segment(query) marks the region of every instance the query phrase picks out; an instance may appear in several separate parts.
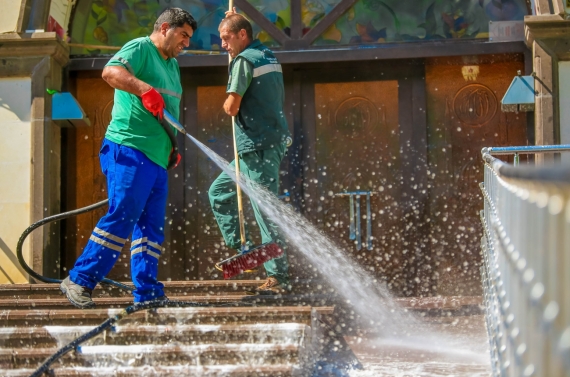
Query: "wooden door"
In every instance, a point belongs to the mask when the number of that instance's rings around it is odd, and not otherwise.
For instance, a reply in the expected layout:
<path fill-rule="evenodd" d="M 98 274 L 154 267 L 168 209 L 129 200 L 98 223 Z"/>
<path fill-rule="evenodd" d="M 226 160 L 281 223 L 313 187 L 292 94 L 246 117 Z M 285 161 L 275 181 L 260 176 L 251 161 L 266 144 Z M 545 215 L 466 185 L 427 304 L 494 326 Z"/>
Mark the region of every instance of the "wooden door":
<path fill-rule="evenodd" d="M 483 181 L 483 166 L 481 151 L 482 147 L 528 145 L 527 113 L 502 113 L 500 102 L 517 71 L 524 71 L 523 55 L 495 55 L 473 57 L 432 59 L 426 62 L 426 82 L 429 142 L 430 224 L 429 237 L 433 255 L 430 265 L 434 275 L 432 281 L 436 288 L 434 293 L 445 295 L 481 295 L 481 287 L 479 275 L 481 226 L 478 212 L 483 208 L 483 198 L 478 184 Z"/>
<path fill-rule="evenodd" d="M 102 79 L 100 71 L 88 71 L 78 73 L 71 78 L 72 90 L 91 122 L 91 127 L 73 128 L 64 129 L 62 135 L 64 146 L 62 160 L 63 179 L 65 183 L 62 204 L 63 211 L 75 210 L 107 199 L 107 191 L 106 180 L 101 171 L 98 155 L 107 127 L 110 122 L 113 103 L 113 89 Z M 108 211 L 106 206 L 94 211 L 67 219 L 63 222 L 64 254 L 63 276 L 67 276 L 67 271 L 72 268 L 76 260 L 82 252 L 97 222 Z M 109 275 L 109 278 L 124 281 L 130 281 L 130 246 L 127 242 L 115 266 Z"/>
<path fill-rule="evenodd" d="M 299 188 L 303 212 L 357 262 L 374 276 L 383 280 L 398 294 L 409 295 L 415 294 L 418 259 L 413 254 L 429 253 L 429 247 L 421 247 L 420 210 L 425 201 L 414 187 L 425 187 L 425 175 L 419 167 L 426 161 L 425 126 L 425 100 L 423 94 L 423 66 L 407 63 L 399 65 L 357 63 L 345 69 L 324 71 L 310 70 L 300 73 L 302 126 L 302 142 L 299 148 L 302 159 L 302 187 Z M 361 234 L 361 248 L 356 240 L 350 239 L 350 215 L 349 198 L 338 194 L 357 191 L 371 191 L 371 217 L 367 218 L 367 196 L 353 197 L 360 202 L 360 218 L 355 214 L 356 231 Z M 372 237 L 368 247 L 367 221 L 371 221 Z"/>
<path fill-rule="evenodd" d="M 376 277 L 387 282 L 393 292 L 400 295 L 480 294 L 478 272 L 480 227 L 477 213 L 483 204 L 477 184 L 482 178 L 480 151 L 483 146 L 522 145 L 527 143 L 527 115 L 500 112 L 500 101 L 517 70 L 524 68 L 521 55 L 498 55 L 491 58 L 479 57 L 475 65 L 460 58 L 411 61 L 336 63 L 313 65 L 284 66 L 286 90 L 286 112 L 294 141 L 282 166 L 281 192 L 290 191 L 293 205 Z M 179 143 L 184 149 L 182 165 L 169 173 L 169 196 L 167 209 L 165 251 L 158 277 L 165 280 L 222 279 L 212 264 L 234 252 L 226 249 L 209 205 L 207 190 L 220 171 L 190 140 L 179 135 Z M 64 209 L 70 210 L 88 205 L 106 198 L 106 183 L 99 166 L 98 151 L 110 118 L 113 91 L 100 77 L 100 72 L 81 72 L 71 79 L 77 97 L 93 123 L 93 127 L 65 130 L 63 134 Z M 222 112 L 227 74 L 225 67 L 182 69 L 184 93 L 181 120 L 188 132 L 227 160 L 233 159 L 230 119 Z M 86 243 L 95 224 L 105 210 L 101 210 L 66 221 L 63 231 L 65 242 L 65 269 L 70 268 Z M 356 190 L 374 191 L 371 202 L 372 250 L 368 250 L 366 242 L 366 198 L 360 198 L 362 247 L 359 251 L 349 236 L 349 205 L 347 197 L 336 197 L 337 193 Z M 295 280 L 313 279 L 315 265 L 308 268 L 301 250 L 290 250 L 291 274 Z M 109 277 L 122 280 L 130 280 L 130 257 L 126 249 Z M 250 212 L 245 212 L 249 222 L 255 220 Z M 467 70 L 476 65 L 477 75 Z"/>

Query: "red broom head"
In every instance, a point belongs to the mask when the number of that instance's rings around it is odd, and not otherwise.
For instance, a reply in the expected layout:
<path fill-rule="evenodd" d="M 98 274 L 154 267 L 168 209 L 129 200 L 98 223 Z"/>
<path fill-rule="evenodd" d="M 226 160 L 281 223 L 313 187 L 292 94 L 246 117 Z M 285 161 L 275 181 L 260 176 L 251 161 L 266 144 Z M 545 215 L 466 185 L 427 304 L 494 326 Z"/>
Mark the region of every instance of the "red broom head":
<path fill-rule="evenodd" d="M 224 275 L 224 279 L 228 279 L 232 277 L 240 274 L 247 270 L 253 269 L 272 259 L 279 257 L 283 255 L 283 251 L 276 243 L 269 243 L 258 247 L 251 250 L 246 253 L 238 255 L 220 263 Z"/>

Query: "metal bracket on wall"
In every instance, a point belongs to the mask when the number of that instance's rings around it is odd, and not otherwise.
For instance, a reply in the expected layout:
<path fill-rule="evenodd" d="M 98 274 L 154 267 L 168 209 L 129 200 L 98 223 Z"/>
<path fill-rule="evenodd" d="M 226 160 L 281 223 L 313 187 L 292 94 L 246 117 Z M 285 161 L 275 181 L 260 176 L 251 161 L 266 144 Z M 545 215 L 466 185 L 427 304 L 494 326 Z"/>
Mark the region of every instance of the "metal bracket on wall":
<path fill-rule="evenodd" d="M 372 230 L 371 207 L 371 197 L 376 191 L 352 191 L 348 192 L 336 193 L 335 196 L 349 196 L 349 216 L 350 220 L 349 227 L 349 240 L 356 240 L 356 246 L 357 250 L 362 250 L 361 224 L 361 213 L 360 196 L 366 196 L 366 232 L 367 230 L 366 239 L 366 245 L 368 250 L 372 250 Z"/>

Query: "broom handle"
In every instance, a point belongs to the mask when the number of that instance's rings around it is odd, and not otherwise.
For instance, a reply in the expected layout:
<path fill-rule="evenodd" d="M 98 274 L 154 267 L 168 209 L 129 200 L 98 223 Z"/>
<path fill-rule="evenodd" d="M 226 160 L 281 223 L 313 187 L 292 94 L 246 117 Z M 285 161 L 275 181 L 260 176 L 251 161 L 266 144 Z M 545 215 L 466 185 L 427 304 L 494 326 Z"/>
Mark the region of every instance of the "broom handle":
<path fill-rule="evenodd" d="M 243 204 L 242 195 L 239 183 L 240 176 L 239 157 L 237 147 L 236 137 L 236 133 L 235 116 L 232 116 L 232 129 L 234 152 L 235 167 L 236 177 L 236 189 L 237 193 L 238 215 L 240 230 L 240 238 L 243 252 L 246 243 L 245 234 L 245 230 L 243 208 Z M 229 11 L 233 11 L 233 0 L 229 0 Z M 232 59 L 228 53 L 229 60 L 230 64 Z"/>

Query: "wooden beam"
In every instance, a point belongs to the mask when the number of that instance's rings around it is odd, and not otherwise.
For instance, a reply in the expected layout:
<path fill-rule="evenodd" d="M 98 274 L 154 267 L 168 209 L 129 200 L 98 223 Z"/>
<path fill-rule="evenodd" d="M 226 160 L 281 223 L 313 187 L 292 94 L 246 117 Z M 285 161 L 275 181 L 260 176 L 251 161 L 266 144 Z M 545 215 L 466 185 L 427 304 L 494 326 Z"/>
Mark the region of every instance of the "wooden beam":
<path fill-rule="evenodd" d="M 327 29 L 358 0 L 341 0 L 341 2 L 336 5 L 319 23 L 306 34 L 303 38 L 309 45 L 317 38 Z"/>
<path fill-rule="evenodd" d="M 552 0 L 552 3 L 553 13 L 556 14 L 563 16 L 565 13 L 565 8 L 564 1 L 562 0 Z"/>
<path fill-rule="evenodd" d="M 24 33 L 29 28 L 33 30 L 46 30 L 49 16 L 49 12 L 51 1 L 47 0 L 22 0 L 18 19 L 17 28 L 17 33 Z M 33 8 L 34 12 L 31 12 Z"/>
<path fill-rule="evenodd" d="M 570 35 L 570 21 L 565 19 L 559 15 L 544 15 L 542 16 L 533 16 L 525 18 L 525 37 L 528 48 L 531 48 L 534 40 L 556 40 L 567 41 Z"/>
<path fill-rule="evenodd" d="M 548 15 L 555 14 L 553 5 L 552 0 L 537 0 L 535 1 L 536 9 L 536 15 Z"/>
<path fill-rule="evenodd" d="M 16 32 L 21 33 L 25 32 L 25 30 L 29 21 L 30 14 L 31 10 L 31 0 L 22 0 L 21 3 Z"/>
<path fill-rule="evenodd" d="M 430 223 L 425 221 L 429 216 L 429 180 L 427 175 L 428 167 L 428 143 L 427 128 L 425 74 L 424 66 L 411 66 L 404 79 L 400 78 L 398 94 L 399 98 L 400 150 L 400 163 L 403 182 L 413 182 L 413 184 L 403 185 L 401 189 L 402 198 L 400 202 L 401 216 L 405 218 L 408 226 L 402 229 L 402 235 L 408 245 L 410 256 L 406 279 L 409 283 L 407 289 L 412 291 L 413 296 L 425 295 L 428 291 L 433 293 L 430 271 L 421 267 L 427 265 L 432 257 L 429 242 L 424 242 L 425 235 L 429 234 Z"/>
<path fill-rule="evenodd" d="M 277 28 L 273 23 L 246 0 L 234 0 L 236 6 L 246 13 L 249 18 L 256 23 L 280 44 L 283 45 L 290 39 L 285 33 Z"/>
<path fill-rule="evenodd" d="M 313 63 L 372 60 L 376 61 L 396 59 L 409 59 L 448 56 L 476 55 L 523 53 L 528 49 L 522 41 L 510 42 L 489 42 L 478 40 L 460 42 L 452 41 L 423 42 L 413 43 L 367 45 L 366 48 L 354 47 L 344 47 L 333 49 L 328 48 L 294 51 L 273 50 L 281 64 Z M 182 56 L 177 57 L 180 67 L 202 67 L 227 66 L 227 54 L 218 55 Z M 73 58 L 68 66 L 70 71 L 101 70 L 111 57 L 94 57 L 92 58 Z"/>
<path fill-rule="evenodd" d="M 291 33 L 290 37 L 295 40 L 302 38 L 302 31 L 303 27 L 302 20 L 302 7 L 301 0 L 291 0 L 290 6 L 291 18 Z"/>
<path fill-rule="evenodd" d="M 33 33 L 29 34 L 7 33 L 0 36 L 0 57 L 22 57 L 53 56 L 56 62 L 62 66 L 66 66 L 69 60 L 69 47 L 57 37 L 55 32 L 41 32 L 39 33 Z"/>
<path fill-rule="evenodd" d="M 556 124 L 557 120 L 554 116 L 555 101 L 553 97 L 554 86 L 555 82 L 553 68 L 555 58 L 546 51 L 541 44 L 535 41 L 533 50 L 534 64 L 534 70 L 536 74 L 535 89 L 538 93 L 535 100 L 535 109 L 534 113 L 535 119 L 535 141 L 536 145 L 551 145 L 556 144 Z M 534 160 L 540 164 L 550 160 L 552 156 L 537 155 Z"/>

